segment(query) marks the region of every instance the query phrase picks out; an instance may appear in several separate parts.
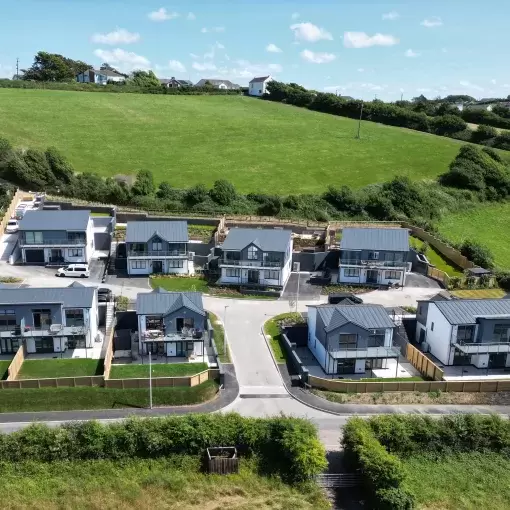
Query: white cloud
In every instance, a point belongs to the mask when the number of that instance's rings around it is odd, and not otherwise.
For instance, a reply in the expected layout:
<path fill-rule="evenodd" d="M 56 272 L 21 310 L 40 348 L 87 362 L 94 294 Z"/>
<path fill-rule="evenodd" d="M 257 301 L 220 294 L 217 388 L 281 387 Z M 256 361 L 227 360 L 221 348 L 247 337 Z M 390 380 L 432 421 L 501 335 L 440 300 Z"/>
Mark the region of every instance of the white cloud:
<path fill-rule="evenodd" d="M 343 37 L 344 41 L 344 46 L 348 48 L 365 48 L 373 46 L 391 46 L 399 43 L 399 39 L 391 35 L 386 35 L 378 33 L 372 36 L 370 36 L 363 32 L 345 32 Z"/>
<path fill-rule="evenodd" d="M 225 47 L 225 46 L 217 41 L 216 44 L 216 48 L 219 49 L 224 49 Z"/>
<path fill-rule="evenodd" d="M 118 28 L 114 31 L 106 34 L 96 33 L 92 35 L 91 40 L 92 42 L 102 44 L 120 45 L 121 44 L 129 44 L 137 42 L 140 40 L 140 33 L 132 33 L 124 29 Z"/>
<path fill-rule="evenodd" d="M 191 53 L 188 55 L 193 59 L 197 59 L 200 57 L 197 54 Z"/>
<path fill-rule="evenodd" d="M 428 18 L 426 19 L 421 22 L 421 25 L 427 28 L 432 28 L 437 27 L 443 25 L 443 22 L 441 18 L 436 16 L 432 16 L 434 17 Z"/>
<path fill-rule="evenodd" d="M 442 50 L 442 53 L 447 53 L 448 49 L 447 51 L 447 48 L 442 48 L 441 52 Z"/>
<path fill-rule="evenodd" d="M 405 56 L 411 58 L 418 57 L 420 54 L 416 52 L 411 49 L 409 49 L 405 52 Z"/>
<path fill-rule="evenodd" d="M 282 51 L 279 47 L 272 43 L 270 43 L 265 48 L 267 52 L 274 53 L 281 53 Z"/>
<path fill-rule="evenodd" d="M 206 62 L 202 63 L 194 62 L 192 65 L 193 69 L 197 70 L 198 71 L 213 71 L 217 69 L 216 65 L 214 63 L 210 62 Z"/>
<path fill-rule="evenodd" d="M 491 82 L 494 86 L 495 85 L 497 84 L 497 80 L 496 79 L 492 79 Z"/>
<path fill-rule="evenodd" d="M 361 88 L 365 88 L 374 91 L 379 91 L 383 90 L 384 87 L 376 84 L 370 83 L 362 83 L 361 86 Z"/>
<path fill-rule="evenodd" d="M 203 56 L 204 59 L 214 59 L 216 52 L 217 49 L 225 49 L 224 45 L 218 42 L 217 42 L 210 47 L 210 51 L 206 52 Z"/>
<path fill-rule="evenodd" d="M 130 72 L 139 69 L 150 69 L 150 61 L 145 57 L 132 52 L 126 51 L 120 48 L 110 50 L 96 49 L 93 54 L 103 62 L 107 62 L 113 65 L 123 72 Z"/>
<path fill-rule="evenodd" d="M 298 12 L 294 12 L 293 14 L 292 12 L 291 19 L 294 20 L 295 20 L 299 18 L 300 17 L 300 13 Z"/>
<path fill-rule="evenodd" d="M 358 68 L 357 71 L 361 73 L 365 71 L 365 69 L 363 68 Z"/>
<path fill-rule="evenodd" d="M 248 80 L 256 76 L 260 76 L 279 73 L 283 71 L 281 64 L 260 64 L 251 62 L 243 59 L 240 59 L 233 62 L 233 66 L 231 67 L 223 66 L 216 69 L 216 74 L 225 78 L 225 79 L 238 80 Z"/>
<path fill-rule="evenodd" d="M 166 8 L 162 7 L 156 11 L 150 12 L 148 15 L 149 19 L 156 22 L 161 22 L 173 19 L 180 16 L 179 15 L 179 14 L 175 12 L 168 12 Z"/>
<path fill-rule="evenodd" d="M 327 63 L 331 62 L 337 58 L 333 53 L 316 52 L 310 51 L 312 50 L 304 49 L 300 54 L 303 59 L 304 60 L 310 63 L 321 64 Z"/>
<path fill-rule="evenodd" d="M 304 23 L 300 23 L 291 25 L 290 28 L 294 33 L 296 41 L 301 41 L 316 42 L 320 40 L 333 40 L 332 35 L 324 29 L 317 26 L 311 23 L 308 22 Z"/>
<path fill-rule="evenodd" d="M 206 28 L 208 27 L 203 27 L 201 30 L 202 33 L 220 33 L 225 31 L 225 28 L 221 26 L 217 26 L 219 27 Z"/>
<path fill-rule="evenodd" d="M 420 93 L 426 93 L 431 92 L 431 89 L 429 88 L 417 88 L 416 91 Z"/>
<path fill-rule="evenodd" d="M 395 11 L 390 11 L 392 12 L 385 13 L 382 15 L 382 19 L 384 20 L 388 20 L 392 21 L 397 20 L 400 16 L 400 14 L 399 13 Z"/>
<path fill-rule="evenodd" d="M 187 72 L 185 67 L 180 61 L 176 60 L 170 60 L 168 63 L 168 69 L 175 72 L 179 73 L 183 73 Z"/>
<path fill-rule="evenodd" d="M 472 83 L 466 80 L 462 80 L 458 83 L 463 87 L 477 91 L 483 91 L 484 89 L 478 85 Z"/>
<path fill-rule="evenodd" d="M 186 19 L 191 21 L 196 20 L 196 16 L 193 12 L 189 12 L 186 17 Z"/>

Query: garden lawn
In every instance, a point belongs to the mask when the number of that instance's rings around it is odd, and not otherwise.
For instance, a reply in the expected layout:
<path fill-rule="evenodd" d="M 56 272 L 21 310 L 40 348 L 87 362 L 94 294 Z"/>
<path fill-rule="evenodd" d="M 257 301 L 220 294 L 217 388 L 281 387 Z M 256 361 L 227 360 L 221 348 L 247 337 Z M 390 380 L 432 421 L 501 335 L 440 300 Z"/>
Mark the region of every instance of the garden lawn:
<path fill-rule="evenodd" d="M 188 224 L 188 234 L 190 239 L 195 240 L 200 240 L 204 242 L 204 243 L 208 243 L 211 239 L 213 234 L 217 227 L 213 225 L 208 225 Z"/>
<path fill-rule="evenodd" d="M 226 353 L 224 347 L 224 339 L 225 337 L 223 324 L 215 314 L 209 311 L 209 319 L 214 330 L 214 340 L 218 353 L 221 363 L 231 363 L 230 356 L 230 350 L 228 344 L 226 347 Z"/>
<path fill-rule="evenodd" d="M 499 288 L 493 288 L 491 289 L 479 289 L 467 290 L 469 289 L 461 290 L 456 290 L 450 291 L 451 294 L 457 297 L 465 299 L 497 299 L 502 298 L 506 295 L 505 291 Z"/>
<path fill-rule="evenodd" d="M 147 388 L 137 389 L 110 389 L 99 387 L 72 387 L 70 388 L 17 389 L 9 389 L 1 390 L 0 407 L 0 412 L 55 411 L 98 409 L 139 408 L 149 407 L 149 393 Z M 218 390 L 218 384 L 214 381 L 209 380 L 201 384 L 193 387 L 153 388 L 153 406 L 168 406 L 191 405 L 205 402 L 214 398 Z"/>
<path fill-rule="evenodd" d="M 54 145 L 68 158 L 78 172 L 94 171 L 103 176 L 113 176 L 119 173 L 133 175 L 141 168 L 152 171 L 157 182 L 168 180 L 176 189 L 200 183 L 210 186 L 218 179 L 228 179 L 242 192 L 274 193 L 276 189 L 279 194 L 323 192 L 331 182 L 357 187 L 388 180 L 397 175 L 405 175 L 415 179 L 433 178 L 446 171 L 464 142 L 410 130 L 368 122 L 362 123 L 360 140 L 355 138 L 359 121 L 242 96 L 174 96 L 45 90 L 0 89 L 0 135 L 9 139 L 14 146 L 44 149 Z M 83 119 L 87 119 L 85 130 Z"/>
<path fill-rule="evenodd" d="M 430 245 L 427 250 L 425 255 L 431 264 L 432 264 L 438 269 L 445 272 L 448 276 L 453 277 L 459 277 L 464 275 L 462 269 L 456 266 L 450 261 L 446 259 L 443 255 L 438 252 Z M 411 245 L 419 249 L 424 243 L 421 239 L 413 237 L 411 239 Z"/>
<path fill-rule="evenodd" d="M 173 377 L 190 376 L 205 371 L 208 367 L 207 363 L 160 363 L 156 364 L 152 364 L 152 377 Z M 121 365 L 113 364 L 110 373 L 110 379 L 149 378 L 149 364 L 131 364 Z"/>
<path fill-rule="evenodd" d="M 17 379 L 37 379 L 48 378 L 71 377 L 103 375 L 103 360 L 93 359 L 46 359 L 44 360 L 25 360 L 18 374 Z"/>
<path fill-rule="evenodd" d="M 264 325 L 264 331 L 268 339 L 274 357 L 277 363 L 285 363 L 287 360 L 286 352 L 282 345 L 283 339 L 281 334 L 281 330 L 279 325 L 279 321 L 286 320 L 295 322 L 295 323 L 303 321 L 301 314 L 292 312 L 291 312 L 278 315 L 267 321 Z"/>
<path fill-rule="evenodd" d="M 451 241 L 459 243 L 466 239 L 475 240 L 489 248 L 495 257 L 495 264 L 502 269 L 510 270 L 510 244 L 508 240 L 510 236 L 510 202 L 494 204 L 485 204 L 454 214 L 449 214 L 442 218 L 438 225 L 439 232 Z"/>
<path fill-rule="evenodd" d="M 202 471 L 200 459 L 174 456 L 162 459 L 125 460 L 121 462 L 99 460 L 39 463 L 3 463 L 0 486 L 4 508 L 17 509 L 41 509 L 73 508 L 87 510 L 100 509 L 119 509 L 128 510 L 151 509 L 184 510 L 212 510 L 221 508 L 243 510 L 327 510 L 330 506 L 320 488 L 312 483 L 301 486 L 289 486 L 277 479 L 258 475 L 254 462 L 242 458 L 239 474 L 224 476 L 207 474 Z"/>
<path fill-rule="evenodd" d="M 7 370 L 11 362 L 11 360 L 5 360 L 0 361 L 0 380 L 8 378 L 7 377 Z"/>
<path fill-rule="evenodd" d="M 494 453 L 465 453 L 465 454 L 446 456 L 436 460 L 423 456 L 414 456 L 402 458 L 402 462 L 408 475 L 408 480 L 406 484 L 416 496 L 418 504 L 418 510 L 479 510 L 483 509 L 498 510 L 508 510 L 510 498 L 510 462 L 508 458 Z"/>
<path fill-rule="evenodd" d="M 153 289 L 160 287 L 166 290 L 179 292 L 194 291 L 206 293 L 208 290 L 208 285 L 205 279 L 198 277 L 158 277 L 150 279 L 150 283 Z"/>

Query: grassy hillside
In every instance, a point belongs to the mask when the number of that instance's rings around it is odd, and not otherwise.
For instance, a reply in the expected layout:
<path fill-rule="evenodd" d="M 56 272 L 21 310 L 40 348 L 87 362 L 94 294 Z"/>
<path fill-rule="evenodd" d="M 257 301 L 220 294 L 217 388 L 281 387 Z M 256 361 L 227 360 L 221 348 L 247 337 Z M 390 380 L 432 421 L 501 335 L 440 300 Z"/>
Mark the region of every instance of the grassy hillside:
<path fill-rule="evenodd" d="M 439 231 L 449 239 L 455 242 L 460 242 L 465 239 L 473 239 L 487 246 L 493 252 L 496 265 L 505 269 L 510 269 L 510 245 L 508 240 L 510 237 L 510 203 L 504 203 L 484 205 L 454 214 L 450 214 L 442 219 L 439 225 Z"/>
<path fill-rule="evenodd" d="M 461 145 L 457 141 L 413 131 L 365 122 L 362 126 L 362 140 L 355 140 L 357 121 L 245 97 L 201 96 L 168 96 L 9 89 L 0 89 L 0 136 L 5 136 L 16 146 L 44 148 L 53 144 L 68 157 L 78 171 L 94 171 L 102 175 L 133 174 L 142 167 L 151 170 L 158 181 L 167 180 L 176 188 L 198 183 L 212 184 L 218 178 L 230 179 L 240 191 L 291 193 L 323 191 L 329 184 L 360 186 L 386 180 L 398 174 L 405 174 L 418 179 L 431 178 L 445 171 Z"/>

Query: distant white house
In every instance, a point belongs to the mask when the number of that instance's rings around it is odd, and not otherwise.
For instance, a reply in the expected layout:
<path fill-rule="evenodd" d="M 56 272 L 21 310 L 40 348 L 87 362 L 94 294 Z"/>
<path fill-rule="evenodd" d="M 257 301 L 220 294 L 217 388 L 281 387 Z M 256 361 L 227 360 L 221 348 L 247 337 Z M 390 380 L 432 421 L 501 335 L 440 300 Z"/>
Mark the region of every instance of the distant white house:
<path fill-rule="evenodd" d="M 195 85 L 195 87 L 201 87 L 210 86 L 217 89 L 226 90 L 236 90 L 241 87 L 239 85 L 235 84 L 228 80 L 214 79 L 200 79 Z"/>
<path fill-rule="evenodd" d="M 98 84 L 105 85 L 109 82 L 125 82 L 125 77 L 113 71 L 105 70 L 98 70 L 90 69 L 77 75 L 76 78 L 77 82 L 84 83 L 93 83 Z"/>
<path fill-rule="evenodd" d="M 267 84 L 274 79 L 269 75 L 269 76 L 260 77 L 256 77 L 252 79 L 249 83 L 249 95 L 254 96 L 263 96 L 267 91 Z"/>

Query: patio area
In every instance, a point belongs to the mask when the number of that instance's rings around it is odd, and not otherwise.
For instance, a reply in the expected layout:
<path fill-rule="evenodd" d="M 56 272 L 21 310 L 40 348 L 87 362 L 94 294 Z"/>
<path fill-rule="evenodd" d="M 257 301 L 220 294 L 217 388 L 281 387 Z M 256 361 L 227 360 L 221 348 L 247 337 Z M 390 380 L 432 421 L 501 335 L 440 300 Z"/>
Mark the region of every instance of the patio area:
<path fill-rule="evenodd" d="M 98 333 L 100 341 L 94 342 L 91 347 L 85 348 L 66 349 L 64 352 L 32 353 L 26 355 L 25 358 L 30 360 L 43 359 L 99 359 L 105 356 L 102 353 L 104 341 L 104 331 L 99 330 Z M 64 346 L 64 342 L 62 339 L 62 343 Z"/>
<path fill-rule="evenodd" d="M 444 372 L 444 380 L 448 381 L 471 380 L 479 381 L 480 380 L 510 380 L 510 368 L 504 369 L 488 369 L 484 368 L 480 369 L 473 366 L 443 366 L 441 367 Z"/>

